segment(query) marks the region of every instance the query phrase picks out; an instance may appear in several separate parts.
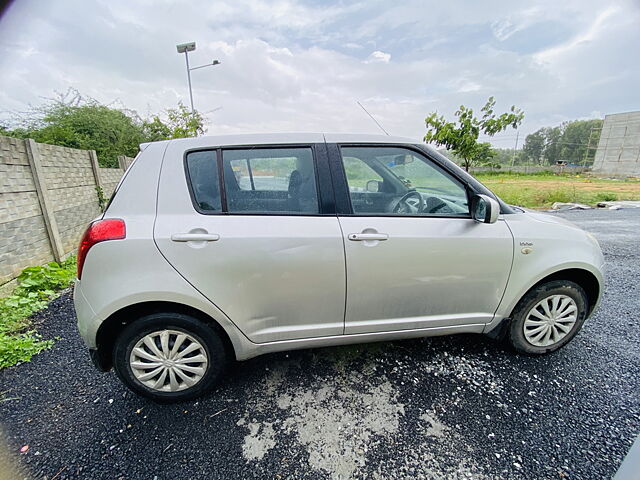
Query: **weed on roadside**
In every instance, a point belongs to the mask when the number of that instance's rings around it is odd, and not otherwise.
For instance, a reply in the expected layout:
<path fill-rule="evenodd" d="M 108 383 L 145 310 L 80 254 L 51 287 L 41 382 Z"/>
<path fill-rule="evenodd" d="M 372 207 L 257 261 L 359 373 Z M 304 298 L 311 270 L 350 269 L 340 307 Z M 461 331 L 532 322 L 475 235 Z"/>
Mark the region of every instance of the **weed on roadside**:
<path fill-rule="evenodd" d="M 42 266 L 30 267 L 24 269 L 18 278 L 18 285 L 12 294 L 0 299 L 0 369 L 22 362 L 29 361 L 32 356 L 53 345 L 53 340 L 43 340 L 31 326 L 30 316 L 45 308 L 49 301 L 60 291 L 70 286 L 75 276 L 76 262 L 74 257 L 70 257 L 61 263 L 52 262 Z"/>

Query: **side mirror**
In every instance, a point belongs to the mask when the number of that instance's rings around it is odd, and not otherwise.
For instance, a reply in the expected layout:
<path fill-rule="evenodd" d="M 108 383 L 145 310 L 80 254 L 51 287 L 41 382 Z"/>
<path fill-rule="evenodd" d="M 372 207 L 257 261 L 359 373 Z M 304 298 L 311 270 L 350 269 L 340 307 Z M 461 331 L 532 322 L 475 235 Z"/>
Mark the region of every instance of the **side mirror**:
<path fill-rule="evenodd" d="M 370 180 L 366 182 L 366 184 L 365 188 L 367 192 L 376 193 L 380 191 L 380 182 L 376 180 Z"/>
<path fill-rule="evenodd" d="M 497 221 L 500 211 L 500 205 L 496 200 L 486 195 L 480 194 L 472 196 L 471 203 L 471 216 L 476 222 L 485 223 L 494 223 Z"/>

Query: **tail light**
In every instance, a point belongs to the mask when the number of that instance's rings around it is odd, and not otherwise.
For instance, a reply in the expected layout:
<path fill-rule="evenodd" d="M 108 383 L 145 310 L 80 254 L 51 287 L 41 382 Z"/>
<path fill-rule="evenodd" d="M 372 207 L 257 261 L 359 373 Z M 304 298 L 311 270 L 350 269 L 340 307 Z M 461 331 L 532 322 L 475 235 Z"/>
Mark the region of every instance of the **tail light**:
<path fill-rule="evenodd" d="M 126 231 L 125 222 L 120 219 L 106 219 L 96 221 L 90 224 L 83 236 L 79 245 L 77 259 L 77 275 L 80 280 L 82 271 L 86 256 L 91 247 L 96 244 L 103 241 L 123 239 L 126 237 Z"/>

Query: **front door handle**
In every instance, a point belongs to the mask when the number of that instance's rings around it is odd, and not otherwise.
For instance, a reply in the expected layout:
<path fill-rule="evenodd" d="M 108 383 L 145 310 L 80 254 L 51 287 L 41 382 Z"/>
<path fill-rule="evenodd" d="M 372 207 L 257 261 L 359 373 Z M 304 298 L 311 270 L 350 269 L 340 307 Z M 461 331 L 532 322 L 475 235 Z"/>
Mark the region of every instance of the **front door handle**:
<path fill-rule="evenodd" d="M 175 242 L 208 242 L 220 240 L 220 236 L 217 234 L 193 233 L 181 233 L 177 234 L 173 234 L 170 239 Z"/>
<path fill-rule="evenodd" d="M 352 241 L 385 241 L 389 239 L 389 235 L 384 233 L 353 233 L 348 235 L 348 239 Z"/>

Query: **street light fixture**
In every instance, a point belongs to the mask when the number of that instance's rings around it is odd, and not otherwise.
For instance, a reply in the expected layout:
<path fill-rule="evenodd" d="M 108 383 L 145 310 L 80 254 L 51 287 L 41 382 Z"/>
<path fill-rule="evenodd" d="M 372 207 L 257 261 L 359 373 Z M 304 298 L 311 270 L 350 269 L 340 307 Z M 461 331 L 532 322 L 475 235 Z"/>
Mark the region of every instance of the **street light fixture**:
<path fill-rule="evenodd" d="M 193 97 L 192 93 L 191 76 L 190 72 L 193 70 L 200 69 L 205 67 L 219 65 L 221 61 L 217 60 L 213 60 L 211 63 L 191 68 L 189 65 L 188 52 L 196 50 L 196 43 L 194 42 L 185 43 L 176 45 L 177 51 L 179 53 L 183 53 L 185 54 L 188 82 L 191 110 L 193 114 L 194 110 Z"/>
<path fill-rule="evenodd" d="M 189 51 L 194 51 L 196 48 L 196 43 L 194 42 L 189 42 L 187 43 L 176 45 L 178 53 L 185 53 Z"/>

